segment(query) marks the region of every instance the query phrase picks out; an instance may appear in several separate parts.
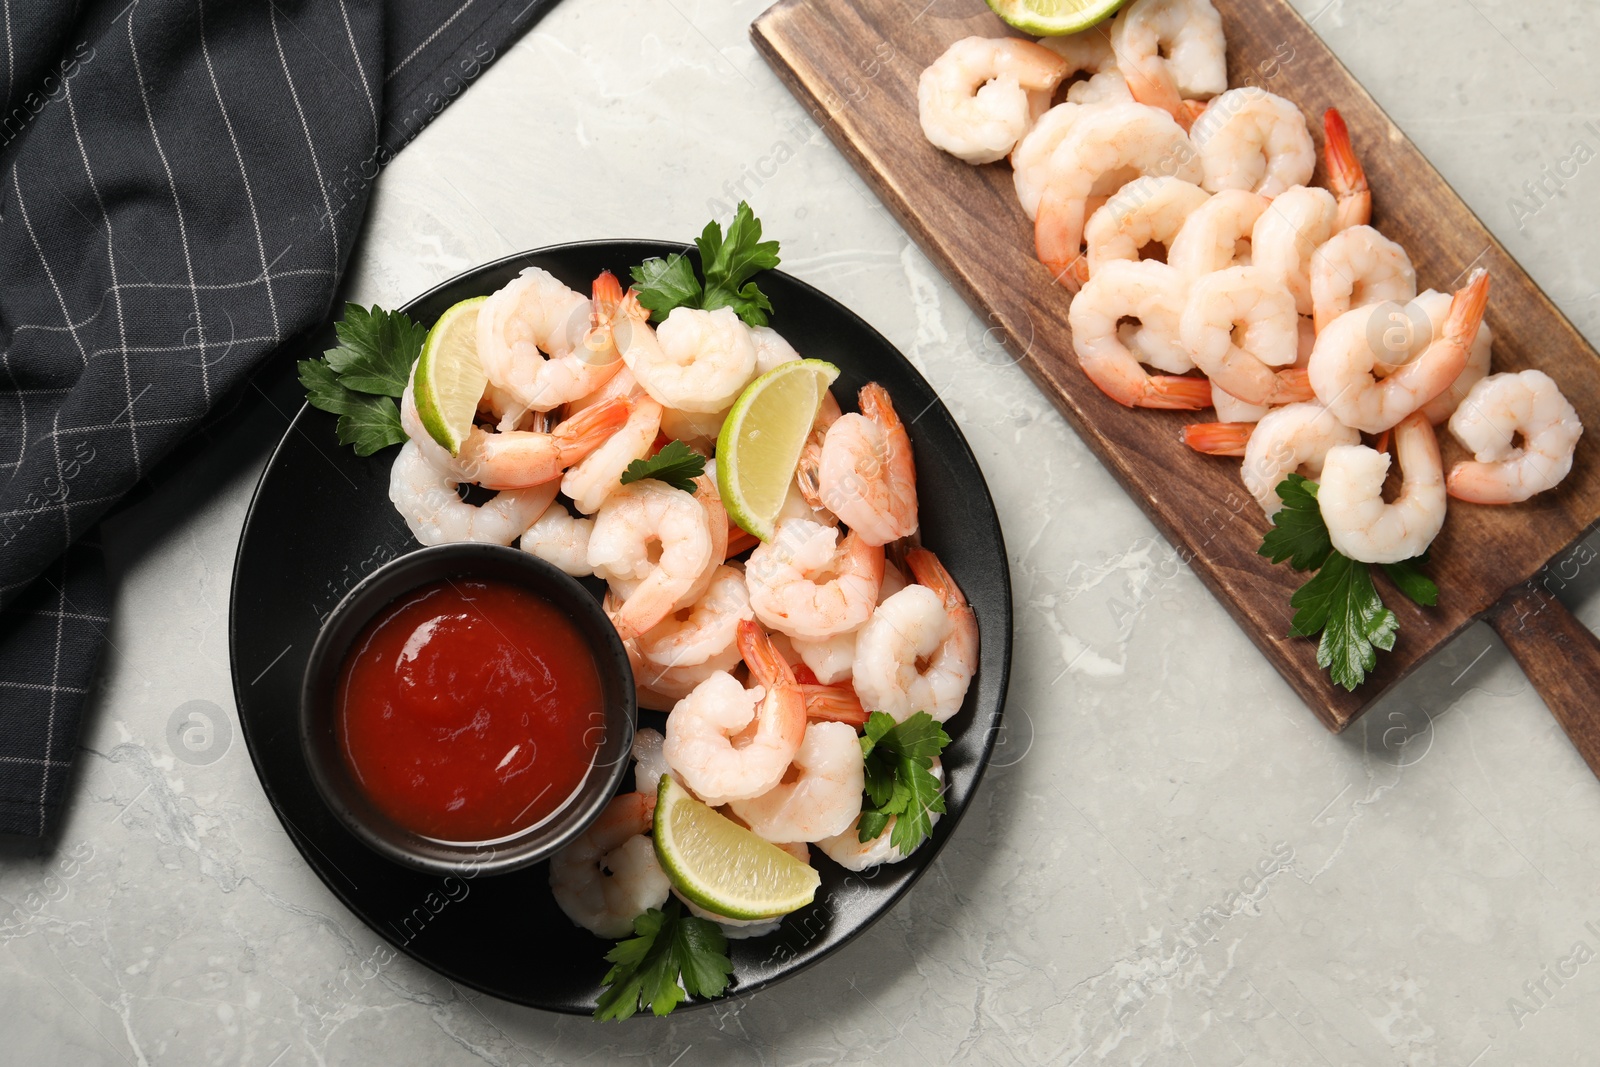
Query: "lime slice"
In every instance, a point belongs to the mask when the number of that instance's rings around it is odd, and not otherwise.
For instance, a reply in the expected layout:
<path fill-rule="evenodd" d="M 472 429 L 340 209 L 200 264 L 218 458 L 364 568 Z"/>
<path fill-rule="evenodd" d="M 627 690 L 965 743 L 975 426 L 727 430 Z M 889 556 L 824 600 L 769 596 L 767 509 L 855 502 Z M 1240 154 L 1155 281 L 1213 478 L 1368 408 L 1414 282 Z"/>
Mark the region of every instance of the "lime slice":
<path fill-rule="evenodd" d="M 774 520 L 782 506 L 825 391 L 839 374 L 839 368 L 822 360 L 806 359 L 786 361 L 749 384 L 736 400 L 721 428 L 716 449 L 718 489 L 728 514 L 739 527 L 765 541 L 772 539 Z"/>
<path fill-rule="evenodd" d="M 1116 12 L 1125 0 L 986 0 L 991 9 L 1010 25 L 1036 36 L 1060 36 L 1079 32 L 1099 24 Z"/>
<path fill-rule="evenodd" d="M 478 358 L 476 336 L 479 311 L 487 297 L 476 297 L 456 304 L 445 311 L 428 333 L 414 371 L 414 401 L 423 426 L 434 440 L 455 455 L 472 426 L 478 404 L 487 386 L 487 379 Z"/>
<path fill-rule="evenodd" d="M 821 881 L 816 870 L 699 801 L 669 775 L 662 775 L 654 817 L 654 845 L 658 857 L 675 888 L 694 903 L 728 918 L 752 920 L 787 914 L 811 902 Z"/>

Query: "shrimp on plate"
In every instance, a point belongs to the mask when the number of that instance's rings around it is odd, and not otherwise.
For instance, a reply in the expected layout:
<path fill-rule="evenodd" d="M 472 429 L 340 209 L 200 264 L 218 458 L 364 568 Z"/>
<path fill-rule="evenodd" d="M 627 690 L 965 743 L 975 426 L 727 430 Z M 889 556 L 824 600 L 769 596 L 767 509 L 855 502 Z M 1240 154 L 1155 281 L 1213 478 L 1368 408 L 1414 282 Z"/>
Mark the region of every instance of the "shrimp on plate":
<path fill-rule="evenodd" d="M 626 420 L 589 454 L 567 469 L 561 477 L 561 492 L 572 500 L 576 510 L 585 515 L 593 515 L 620 484 L 619 479 L 632 461 L 648 457 L 660 429 L 663 410 L 660 404 L 639 388 L 631 372 L 624 366 L 602 389 L 602 403 L 623 397 L 630 406 Z"/>
<path fill-rule="evenodd" d="M 585 408 L 552 428 L 549 432 L 517 430 L 490 432 L 476 426 L 470 429 L 453 463 L 462 480 L 492 489 L 518 489 L 560 480 L 568 469 L 603 446 L 630 419 L 631 405 L 626 398 L 617 398 Z"/>
<path fill-rule="evenodd" d="M 1571 470 L 1575 448 L 1583 428 L 1575 409 L 1548 375 L 1532 369 L 1486 377 L 1474 385 L 1448 422 L 1453 436 L 1475 454 L 1473 460 L 1456 463 L 1448 474 L 1447 486 L 1450 496 L 1479 504 L 1517 503 L 1556 486 Z"/>
<path fill-rule="evenodd" d="M 1251 233 L 1251 262 L 1283 284 L 1293 294 L 1297 313 L 1303 316 L 1312 313 L 1311 265 L 1314 254 L 1335 232 L 1338 205 L 1332 193 L 1317 187 L 1298 186 L 1289 189 L 1274 198 L 1257 219 Z"/>
<path fill-rule="evenodd" d="M 1274 405 L 1306 400 L 1312 395 L 1307 372 L 1292 367 L 1298 351 L 1298 322 L 1291 293 L 1254 267 L 1235 267 L 1205 275 L 1193 283 L 1179 332 L 1197 366 L 1210 377 L 1212 384 L 1250 404 Z"/>
<path fill-rule="evenodd" d="M 736 649 L 738 624 L 754 616 L 742 568 L 736 564 L 721 564 L 716 567 L 706 592 L 691 605 L 669 615 L 660 623 L 636 638 L 636 649 L 643 659 L 660 667 L 696 666 Z"/>
<path fill-rule="evenodd" d="M 728 672 L 715 673 L 674 706 L 668 716 L 663 753 L 670 767 L 699 798 L 712 805 L 757 797 L 779 784 L 803 741 L 807 723 L 803 696 L 792 670 L 757 623 L 745 620 L 739 624 L 738 644 L 755 686 L 748 690 Z"/>
<path fill-rule="evenodd" d="M 1304 402 L 1272 409 L 1256 423 L 1211 423 L 1185 427 L 1185 441 L 1196 450 L 1215 455 L 1243 456 L 1241 476 L 1245 486 L 1270 519 L 1283 507 L 1275 489 L 1289 473 L 1299 473 L 1313 480 L 1320 478 L 1328 451 L 1334 447 L 1360 444 L 1360 433 L 1342 423 L 1318 403 Z"/>
<path fill-rule="evenodd" d="M 841 539 L 839 529 L 800 518 L 780 521 L 772 540 L 758 545 L 749 558 L 745 573 L 751 608 L 764 625 L 794 637 L 820 639 L 857 629 L 872 615 L 882 577 L 885 554 L 881 546 L 871 545 L 853 528 Z"/>
<path fill-rule="evenodd" d="M 1015 147 L 1068 71 L 1067 61 L 1040 45 L 1016 38 L 986 38 L 973 36 L 958 40 L 921 73 L 918 85 L 919 118 L 926 138 L 935 146 L 970 163 L 979 164 L 1001 159 Z"/>
<path fill-rule="evenodd" d="M 563 503 L 555 500 L 521 536 L 519 548 L 554 565 L 566 573 L 575 577 L 586 577 L 593 573 L 588 561 L 588 544 L 593 525 L 592 519 L 572 516 Z"/>
<path fill-rule="evenodd" d="M 1181 273 L 1156 261 L 1111 261 L 1093 276 L 1069 306 L 1068 317 L 1078 361 L 1091 381 L 1109 397 L 1124 406 L 1198 410 L 1209 403 L 1210 386 L 1204 379 L 1169 375 L 1150 375 L 1140 363 L 1151 361 L 1146 346 L 1158 338 L 1175 347 L 1182 344 L 1178 334 L 1188 289 Z M 1139 320 L 1141 336 L 1148 335 L 1138 354 L 1131 350 L 1118 325 L 1130 318 Z M 1183 363 L 1168 364 L 1182 369 Z"/>
<path fill-rule="evenodd" d="M 1239 188 L 1271 198 L 1310 181 L 1316 163 L 1316 151 L 1303 114 L 1294 103 L 1252 85 L 1229 90 L 1216 97 L 1194 124 L 1190 135 L 1203 167 L 1202 186 L 1210 192 Z"/>
<path fill-rule="evenodd" d="M 731 810 L 762 838 L 775 842 L 816 842 L 843 832 L 860 815 L 864 785 L 864 764 L 860 740 L 854 727 L 840 722 L 811 722 L 782 782 L 754 798 L 730 801 Z"/>
<path fill-rule="evenodd" d="M 1074 122 L 1072 129 L 1051 154 L 1035 221 L 1035 249 L 1037 257 L 1060 283 L 1072 290 L 1080 286 L 1088 272 L 1080 250 L 1091 196 L 1112 194 L 1137 177 L 1160 175 L 1197 183 L 1201 175 L 1200 162 L 1187 135 L 1171 117 L 1161 110 L 1136 103 L 1094 105 Z"/>
<path fill-rule="evenodd" d="M 1372 319 L 1382 308 L 1375 306 L 1354 309 L 1337 318 L 1319 333 L 1307 371 L 1318 400 L 1342 422 L 1366 433 L 1381 433 L 1447 390 L 1463 372 L 1478 335 L 1489 292 L 1489 274 L 1480 268 L 1471 275 L 1466 285 L 1454 294 L 1445 322 L 1421 353 L 1380 381 L 1373 372 L 1380 359 L 1381 330 L 1372 329 Z"/>
<path fill-rule="evenodd" d="M 758 377 L 784 363 L 798 360 L 802 358 L 790 343 L 777 331 L 768 326 L 748 327 L 756 357 L 753 377 Z"/>
<path fill-rule="evenodd" d="M 791 638 L 791 644 L 800 659 L 822 685 L 830 686 L 850 678 L 855 656 L 856 628 L 821 638 Z"/>
<path fill-rule="evenodd" d="M 611 321 L 623 296 L 619 281 L 606 271 L 593 282 L 593 300 L 584 297 L 541 268 L 531 267 L 486 299 L 479 312 L 476 336 L 480 362 L 490 382 L 532 410 L 547 411 L 597 390 L 621 365 L 610 335 Z"/>
<path fill-rule="evenodd" d="M 657 328 L 648 326 L 649 311 L 641 306 L 632 291 L 621 302 L 613 335 L 623 360 L 643 390 L 666 409 L 707 414 L 726 411 L 753 376 L 756 365 L 756 349 L 749 329 L 731 308 L 724 307 L 709 311 L 677 306 Z"/>
<path fill-rule="evenodd" d="M 1432 426 L 1421 412 L 1413 412 L 1394 426 L 1393 443 L 1403 478 L 1398 496 L 1390 503 L 1383 499 L 1383 485 L 1391 464 L 1389 455 L 1363 445 L 1340 445 L 1327 450 L 1317 498 L 1332 546 L 1347 558 L 1370 563 L 1394 563 L 1421 555 L 1441 530 L 1448 506 L 1438 443 Z"/>
<path fill-rule="evenodd" d="M 1336 318 L 1349 310 L 1387 301 L 1405 304 L 1417 296 L 1415 271 L 1403 247 L 1385 237 L 1370 226 L 1360 225 L 1340 231 L 1320 246 L 1310 259 L 1309 286 L 1316 329 L 1320 333 Z"/>
<path fill-rule="evenodd" d="M 908 854 L 902 852 L 892 844 L 892 831 L 899 816 L 891 816 L 881 834 L 864 843 L 859 840 L 859 816 L 843 833 L 814 843 L 824 854 L 847 870 L 860 871 L 886 863 L 896 863 L 908 858 Z M 936 779 L 943 783 L 942 762 L 934 756 L 929 771 Z M 941 816 L 940 811 L 929 809 L 927 815 L 931 824 L 937 824 Z"/>
<path fill-rule="evenodd" d="M 625 592 L 612 620 L 625 642 L 661 623 L 686 597 L 692 600 L 702 575 L 708 575 L 721 556 L 714 557 L 713 533 L 705 505 L 694 496 L 650 478 L 616 488 L 596 513 L 588 544 L 588 564 L 595 575 L 625 584 Z"/>
<path fill-rule="evenodd" d="M 605 939 L 623 938 L 632 932 L 634 919 L 647 910 L 665 904 L 672 885 L 657 859 L 653 843 L 647 835 L 657 796 L 653 791 L 623 794 L 613 799 L 593 825 L 550 859 L 550 888 L 559 907 L 576 924 Z"/>
<path fill-rule="evenodd" d="M 1251 240 L 1253 228 L 1269 204 L 1268 198 L 1243 190 L 1225 190 L 1211 196 L 1191 213 L 1173 239 L 1166 262 L 1192 281 L 1210 273 L 1238 266 L 1249 266 L 1253 258 Z"/>
<path fill-rule="evenodd" d="M 860 412 L 840 415 L 828 427 L 816 460 L 815 481 L 818 496 L 827 509 L 868 546 L 879 546 L 913 534 L 918 528 L 916 475 L 910 438 L 885 388 L 876 383 L 867 383 L 858 393 Z"/>
<path fill-rule="evenodd" d="M 919 547 L 906 555 L 917 584 L 907 586 L 880 604 L 858 634 L 853 681 L 863 706 L 889 713 L 898 723 L 918 711 L 927 711 L 936 721 L 945 722 L 959 711 L 978 664 L 978 629 L 976 616 L 956 584 L 934 554 Z"/>
<path fill-rule="evenodd" d="M 458 542 L 477 542 L 509 545 L 549 508 L 557 493 L 554 481 L 524 489 L 500 492 L 479 507 L 462 500 L 456 489 L 465 479 L 432 465 L 415 440 L 405 442 L 391 467 L 389 498 L 419 542 L 427 546 Z"/>

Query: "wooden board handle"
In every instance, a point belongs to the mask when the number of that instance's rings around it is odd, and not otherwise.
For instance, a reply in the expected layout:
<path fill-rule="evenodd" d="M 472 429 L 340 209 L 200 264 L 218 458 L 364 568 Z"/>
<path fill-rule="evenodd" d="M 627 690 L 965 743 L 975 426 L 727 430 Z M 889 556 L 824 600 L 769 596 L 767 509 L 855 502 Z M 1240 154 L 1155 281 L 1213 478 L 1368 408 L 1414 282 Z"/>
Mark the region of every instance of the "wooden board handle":
<path fill-rule="evenodd" d="M 1550 710 L 1595 775 L 1600 778 L 1600 640 L 1555 597 L 1533 581 L 1511 590 L 1485 618 L 1506 645 Z"/>

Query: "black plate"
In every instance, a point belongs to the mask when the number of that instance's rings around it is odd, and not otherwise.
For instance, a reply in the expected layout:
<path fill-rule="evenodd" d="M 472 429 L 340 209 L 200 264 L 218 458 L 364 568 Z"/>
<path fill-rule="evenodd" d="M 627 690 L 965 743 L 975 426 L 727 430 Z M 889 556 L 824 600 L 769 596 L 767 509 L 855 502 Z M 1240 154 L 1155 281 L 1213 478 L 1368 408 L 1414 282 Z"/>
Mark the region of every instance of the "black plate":
<path fill-rule="evenodd" d="M 242 729 L 264 790 L 301 854 L 336 896 L 394 947 L 459 983 L 511 1001 L 553 1011 L 590 1014 L 600 991 L 608 943 L 571 924 L 553 903 L 544 864 L 509 874 L 465 880 L 426 875 L 385 860 L 343 829 L 313 789 L 299 743 L 296 712 L 300 681 L 320 622 L 353 585 L 380 564 L 418 547 L 387 498 L 393 448 L 363 459 L 336 441 L 334 416 L 303 406 L 264 471 L 245 522 L 235 566 L 230 614 L 232 672 Z M 947 812 L 928 843 L 905 862 L 857 874 L 844 871 L 813 850 L 823 880 L 816 900 L 768 937 L 730 942 L 735 979 L 729 997 L 750 993 L 825 957 L 884 914 L 930 865 L 974 795 L 1000 725 L 1010 663 L 1011 599 L 1007 561 L 999 523 L 983 477 L 965 439 L 927 381 L 883 337 L 836 301 L 786 273 L 768 272 L 759 281 L 777 309 L 771 323 L 804 355 L 836 363 L 843 371 L 833 391 L 849 410 L 859 386 L 873 379 L 887 387 L 915 445 L 923 543 L 944 562 L 977 611 L 981 641 L 980 668 L 961 713 L 946 726 L 954 739 L 944 754 Z M 620 275 L 643 259 L 684 251 L 684 246 L 656 242 L 608 241 L 557 246 L 502 259 L 443 283 L 404 309 L 426 325 L 454 303 L 496 290 L 529 265 L 543 267 L 580 291 L 604 268 Z"/>

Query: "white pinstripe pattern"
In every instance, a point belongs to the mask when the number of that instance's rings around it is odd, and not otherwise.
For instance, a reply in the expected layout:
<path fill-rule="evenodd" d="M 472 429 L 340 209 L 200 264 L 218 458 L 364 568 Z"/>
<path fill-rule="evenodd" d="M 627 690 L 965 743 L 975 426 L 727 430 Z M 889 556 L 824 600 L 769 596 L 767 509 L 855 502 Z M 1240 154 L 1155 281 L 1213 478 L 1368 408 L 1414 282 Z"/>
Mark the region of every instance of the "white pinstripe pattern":
<path fill-rule="evenodd" d="M 346 31 L 349 44 L 361 84 L 367 99 L 372 120 L 374 139 L 379 139 L 379 120 L 375 100 L 358 51 L 344 0 L 339 0 L 340 12 Z"/>
<path fill-rule="evenodd" d="M 320 267 L 307 267 L 272 272 L 265 276 L 259 275 L 247 280 L 224 283 L 199 283 L 193 287 L 201 291 L 223 291 L 263 284 L 264 280 L 274 280 L 298 276 L 315 275 L 334 275 L 335 271 Z M 103 293 L 98 308 L 86 318 L 61 326 L 46 324 L 19 324 L 13 328 L 13 336 L 25 331 L 66 332 L 81 329 L 93 322 L 103 310 L 106 300 L 112 296 L 112 287 L 108 287 Z M 118 284 L 115 288 L 119 290 L 154 289 L 175 289 L 186 290 L 191 287 L 186 283 L 142 281 Z"/>
<path fill-rule="evenodd" d="M 89 690 L 85 687 L 66 686 L 58 684 L 47 685 L 36 683 L 30 683 L 6 680 L 0 680 L 0 687 L 21 689 L 35 691 L 79 693 L 85 693 Z"/>
<path fill-rule="evenodd" d="M 87 366 L 88 355 L 73 323 L 59 284 L 39 242 L 24 202 L 15 164 L 13 164 L 11 173 L 18 206 L 31 241 L 56 297 L 64 318 L 68 324 L 67 328 Z"/>
<path fill-rule="evenodd" d="M 333 213 L 327 185 L 323 177 L 315 146 L 282 45 L 277 23 L 276 5 L 269 7 L 269 18 L 280 63 L 304 136 L 327 217 L 331 220 Z M 341 259 L 337 226 L 329 225 L 328 230 L 332 238 L 334 263 L 336 269 Z"/>
<path fill-rule="evenodd" d="M 266 258 L 260 218 L 256 205 L 253 191 L 235 132 L 220 91 L 211 57 L 204 24 L 204 0 L 196 0 L 198 28 L 202 51 L 209 77 L 223 122 L 226 127 L 245 190 L 251 213 L 262 269 L 262 275 L 265 279 L 269 306 L 272 316 L 274 333 L 281 335 L 282 329 L 271 281 L 270 268 Z"/>
<path fill-rule="evenodd" d="M 15 69 L 11 17 L 9 6 L 9 0 L 0 0 L 3 5 L 7 56 L 7 80 L 5 102 L 4 109 L 10 112 L 10 103 L 15 81 Z"/>
<path fill-rule="evenodd" d="M 205 356 L 205 330 L 183 211 L 171 167 L 157 130 L 142 72 L 133 31 L 133 13 L 129 12 L 127 20 L 127 32 L 131 59 L 151 137 L 162 165 L 172 197 L 175 216 L 194 308 L 196 334 L 201 346 L 200 377 L 205 406 L 210 408 L 211 394 L 208 365 Z"/>
<path fill-rule="evenodd" d="M 127 345 L 126 323 L 120 291 L 117 287 L 117 272 L 112 224 L 92 169 L 81 134 L 70 82 L 63 82 L 63 95 L 68 107 L 69 118 L 88 182 L 106 226 L 107 257 L 113 288 L 113 298 L 117 313 L 119 339 L 122 349 L 122 360 L 125 391 L 130 407 L 134 401 L 131 374 L 131 368 Z M 137 421 L 130 417 L 128 426 L 136 478 L 143 479 L 143 469 L 137 433 Z"/>
<path fill-rule="evenodd" d="M 45 739 L 44 759 L 39 796 L 39 833 L 43 834 L 47 819 L 47 801 L 53 756 L 53 740 L 60 686 L 52 686 L 50 693 Z M 57 614 L 52 677 L 59 679 L 64 627 L 64 616 Z M 58 589 L 57 612 L 64 612 L 66 608 L 65 597 L 66 578 L 64 557 L 61 566 L 61 583 Z"/>
<path fill-rule="evenodd" d="M 474 0 L 467 0 L 453 14 L 410 53 L 392 70 L 385 75 L 385 83 L 391 80 L 436 39 L 441 34 L 472 4 Z"/>

